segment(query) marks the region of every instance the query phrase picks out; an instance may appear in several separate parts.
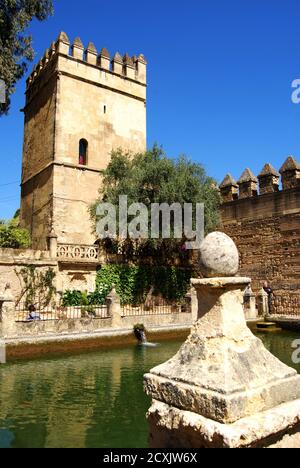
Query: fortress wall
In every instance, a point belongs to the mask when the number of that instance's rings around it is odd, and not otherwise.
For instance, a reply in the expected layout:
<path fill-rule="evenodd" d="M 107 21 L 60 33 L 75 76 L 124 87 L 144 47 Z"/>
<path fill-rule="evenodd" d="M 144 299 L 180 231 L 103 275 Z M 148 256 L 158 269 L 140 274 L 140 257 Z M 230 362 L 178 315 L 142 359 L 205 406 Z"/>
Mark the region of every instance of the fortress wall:
<path fill-rule="evenodd" d="M 300 188 L 298 174 L 298 164 L 295 160 L 294 169 L 290 169 L 286 174 L 284 166 L 281 171 L 283 190 L 277 189 L 275 183 L 275 191 L 273 183 L 269 185 L 270 190 L 258 190 L 257 180 L 240 181 L 236 183 L 232 178 L 231 188 L 220 186 L 221 194 L 225 200 L 221 207 L 221 214 L 224 231 L 236 242 L 241 255 L 241 275 L 250 276 L 253 281 L 253 292 L 258 292 L 265 280 L 269 281 L 274 293 L 273 312 L 277 314 L 292 315 L 300 315 Z M 252 184 L 248 197 L 239 198 L 239 191 L 241 184 Z M 232 200 L 228 202 L 228 195 L 231 191 L 235 192 Z M 263 187 L 263 182 L 259 176 L 259 185 Z"/>

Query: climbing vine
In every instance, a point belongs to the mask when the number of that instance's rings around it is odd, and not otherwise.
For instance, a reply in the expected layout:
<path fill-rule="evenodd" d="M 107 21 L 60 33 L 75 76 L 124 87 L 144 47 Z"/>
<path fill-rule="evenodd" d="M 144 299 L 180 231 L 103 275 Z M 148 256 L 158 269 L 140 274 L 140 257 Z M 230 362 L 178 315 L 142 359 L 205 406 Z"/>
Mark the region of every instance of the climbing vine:
<path fill-rule="evenodd" d="M 45 271 L 38 270 L 35 265 L 29 265 L 19 270 L 15 270 L 22 287 L 19 297 L 16 301 L 18 305 L 22 301 L 26 307 L 32 305 L 37 306 L 41 309 L 43 309 L 49 305 L 51 301 L 55 299 L 56 289 L 54 285 L 54 281 L 56 274 L 52 267 Z"/>
<path fill-rule="evenodd" d="M 189 288 L 191 275 L 191 271 L 172 267 L 167 267 L 133 266 L 126 264 L 108 264 L 102 266 L 97 272 L 95 292 L 91 293 L 81 292 L 77 290 L 66 290 L 62 299 L 63 306 L 77 306 L 100 305 L 105 303 L 107 296 L 114 285 L 120 297 L 122 304 L 139 304 L 144 303 L 150 291 L 153 296 L 160 296 L 168 301 L 176 302 L 181 300 L 186 294 Z"/>

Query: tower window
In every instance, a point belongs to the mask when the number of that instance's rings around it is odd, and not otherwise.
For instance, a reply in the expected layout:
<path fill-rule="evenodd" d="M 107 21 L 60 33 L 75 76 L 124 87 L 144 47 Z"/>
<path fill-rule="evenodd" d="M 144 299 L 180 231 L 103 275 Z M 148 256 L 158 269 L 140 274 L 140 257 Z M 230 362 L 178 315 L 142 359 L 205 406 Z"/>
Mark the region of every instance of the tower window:
<path fill-rule="evenodd" d="M 106 105 L 104 105 L 104 114 L 106 114 Z"/>
<path fill-rule="evenodd" d="M 87 140 L 83 139 L 81 139 L 79 143 L 79 165 L 87 165 L 88 148 L 88 144 Z"/>

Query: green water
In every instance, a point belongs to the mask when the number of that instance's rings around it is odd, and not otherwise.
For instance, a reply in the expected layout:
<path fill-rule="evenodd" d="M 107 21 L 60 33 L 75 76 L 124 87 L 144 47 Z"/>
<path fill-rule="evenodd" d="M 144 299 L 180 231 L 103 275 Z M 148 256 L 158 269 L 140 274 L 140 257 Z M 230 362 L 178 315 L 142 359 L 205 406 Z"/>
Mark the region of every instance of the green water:
<path fill-rule="evenodd" d="M 0 366 L 0 448 L 9 447 L 105 447 L 112 448 L 147 447 L 148 430 L 145 415 L 151 401 L 144 394 L 142 388 L 142 377 L 149 369 L 171 357 L 179 348 L 181 342 L 166 342 L 155 348 L 143 348 L 135 346 L 119 349 L 37 360 L 13 362 Z M 300 336 L 296 334 L 282 332 L 280 333 L 259 333 L 260 337 L 272 352 L 289 365 L 293 365 L 291 361 L 291 342 Z M 294 366 L 300 374 L 300 365 Z"/>

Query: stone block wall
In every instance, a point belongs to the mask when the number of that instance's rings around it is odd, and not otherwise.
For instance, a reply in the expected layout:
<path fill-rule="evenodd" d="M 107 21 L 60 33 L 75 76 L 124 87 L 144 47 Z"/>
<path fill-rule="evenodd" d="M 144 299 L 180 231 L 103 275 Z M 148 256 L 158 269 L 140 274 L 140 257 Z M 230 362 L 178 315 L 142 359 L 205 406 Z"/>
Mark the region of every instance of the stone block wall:
<path fill-rule="evenodd" d="M 112 151 L 119 148 L 134 153 L 144 151 L 146 147 L 146 79 L 147 63 L 143 55 L 130 57 L 126 53 L 122 58 L 118 52 L 112 58 L 105 48 L 98 52 L 91 42 L 85 49 L 78 36 L 71 44 L 66 34 L 62 32 L 55 43 L 51 44 L 27 80 L 26 99 L 24 110 L 25 118 L 20 222 L 22 226 L 30 230 L 33 249 L 45 249 L 47 245 L 47 237 L 50 228 L 54 228 L 60 242 L 67 243 L 93 244 L 96 239 L 89 213 L 89 206 L 96 201 L 101 183 L 101 172 L 109 163 Z"/>
<path fill-rule="evenodd" d="M 55 257 L 52 258 L 50 251 L 43 251 L 28 249 L 0 249 L 0 295 L 4 290 L 6 285 L 9 284 L 15 300 L 18 300 L 21 292 L 22 286 L 20 279 L 16 273 L 28 265 L 32 265 L 41 271 L 45 271 L 51 268 L 56 272 L 55 285 L 59 296 L 68 289 L 92 292 L 95 288 L 95 284 L 97 267 L 98 263 L 92 263 L 88 264 L 80 262 L 61 262 Z"/>
<path fill-rule="evenodd" d="M 49 268 L 53 268 L 57 273 L 57 262 L 55 259 L 51 259 L 49 251 L 41 251 L 29 249 L 6 249 L 2 248 L 0 251 L 0 294 L 4 291 L 6 284 L 9 284 L 14 298 L 17 299 L 21 291 L 22 285 L 16 272 L 28 265 L 33 265 L 45 272 Z"/>
<path fill-rule="evenodd" d="M 81 316 L 75 317 L 73 310 L 72 318 L 59 316 L 54 310 L 51 317 L 41 316 L 41 320 L 29 321 L 23 318 L 19 321 L 15 303 L 15 298 L 12 293 L 10 287 L 6 287 L 2 294 L 0 294 L 0 339 L 8 340 L 13 339 L 26 341 L 27 338 L 57 338 L 69 336 L 76 338 L 76 336 L 83 334 L 93 334 L 105 332 L 106 330 L 119 333 L 123 331 L 132 331 L 135 323 L 143 323 L 147 329 L 172 327 L 176 326 L 188 328 L 192 325 L 193 319 L 192 309 L 186 312 L 178 312 L 166 314 L 141 314 L 134 316 L 126 316 L 121 306 L 119 297 L 114 288 L 109 296 L 103 317 Z"/>
<path fill-rule="evenodd" d="M 274 291 L 273 313 L 287 315 L 300 315 L 300 166 L 294 158 L 289 157 L 280 170 L 282 181 L 282 190 L 279 190 L 279 175 L 270 165 L 266 165 L 258 179 L 247 169 L 237 184 L 231 176 L 227 175 L 220 187 L 223 203 L 221 207 L 221 213 L 223 229 L 237 244 L 241 257 L 241 275 L 250 276 L 253 281 L 252 290 L 257 293 L 261 288 L 263 282 L 267 280 Z"/>

